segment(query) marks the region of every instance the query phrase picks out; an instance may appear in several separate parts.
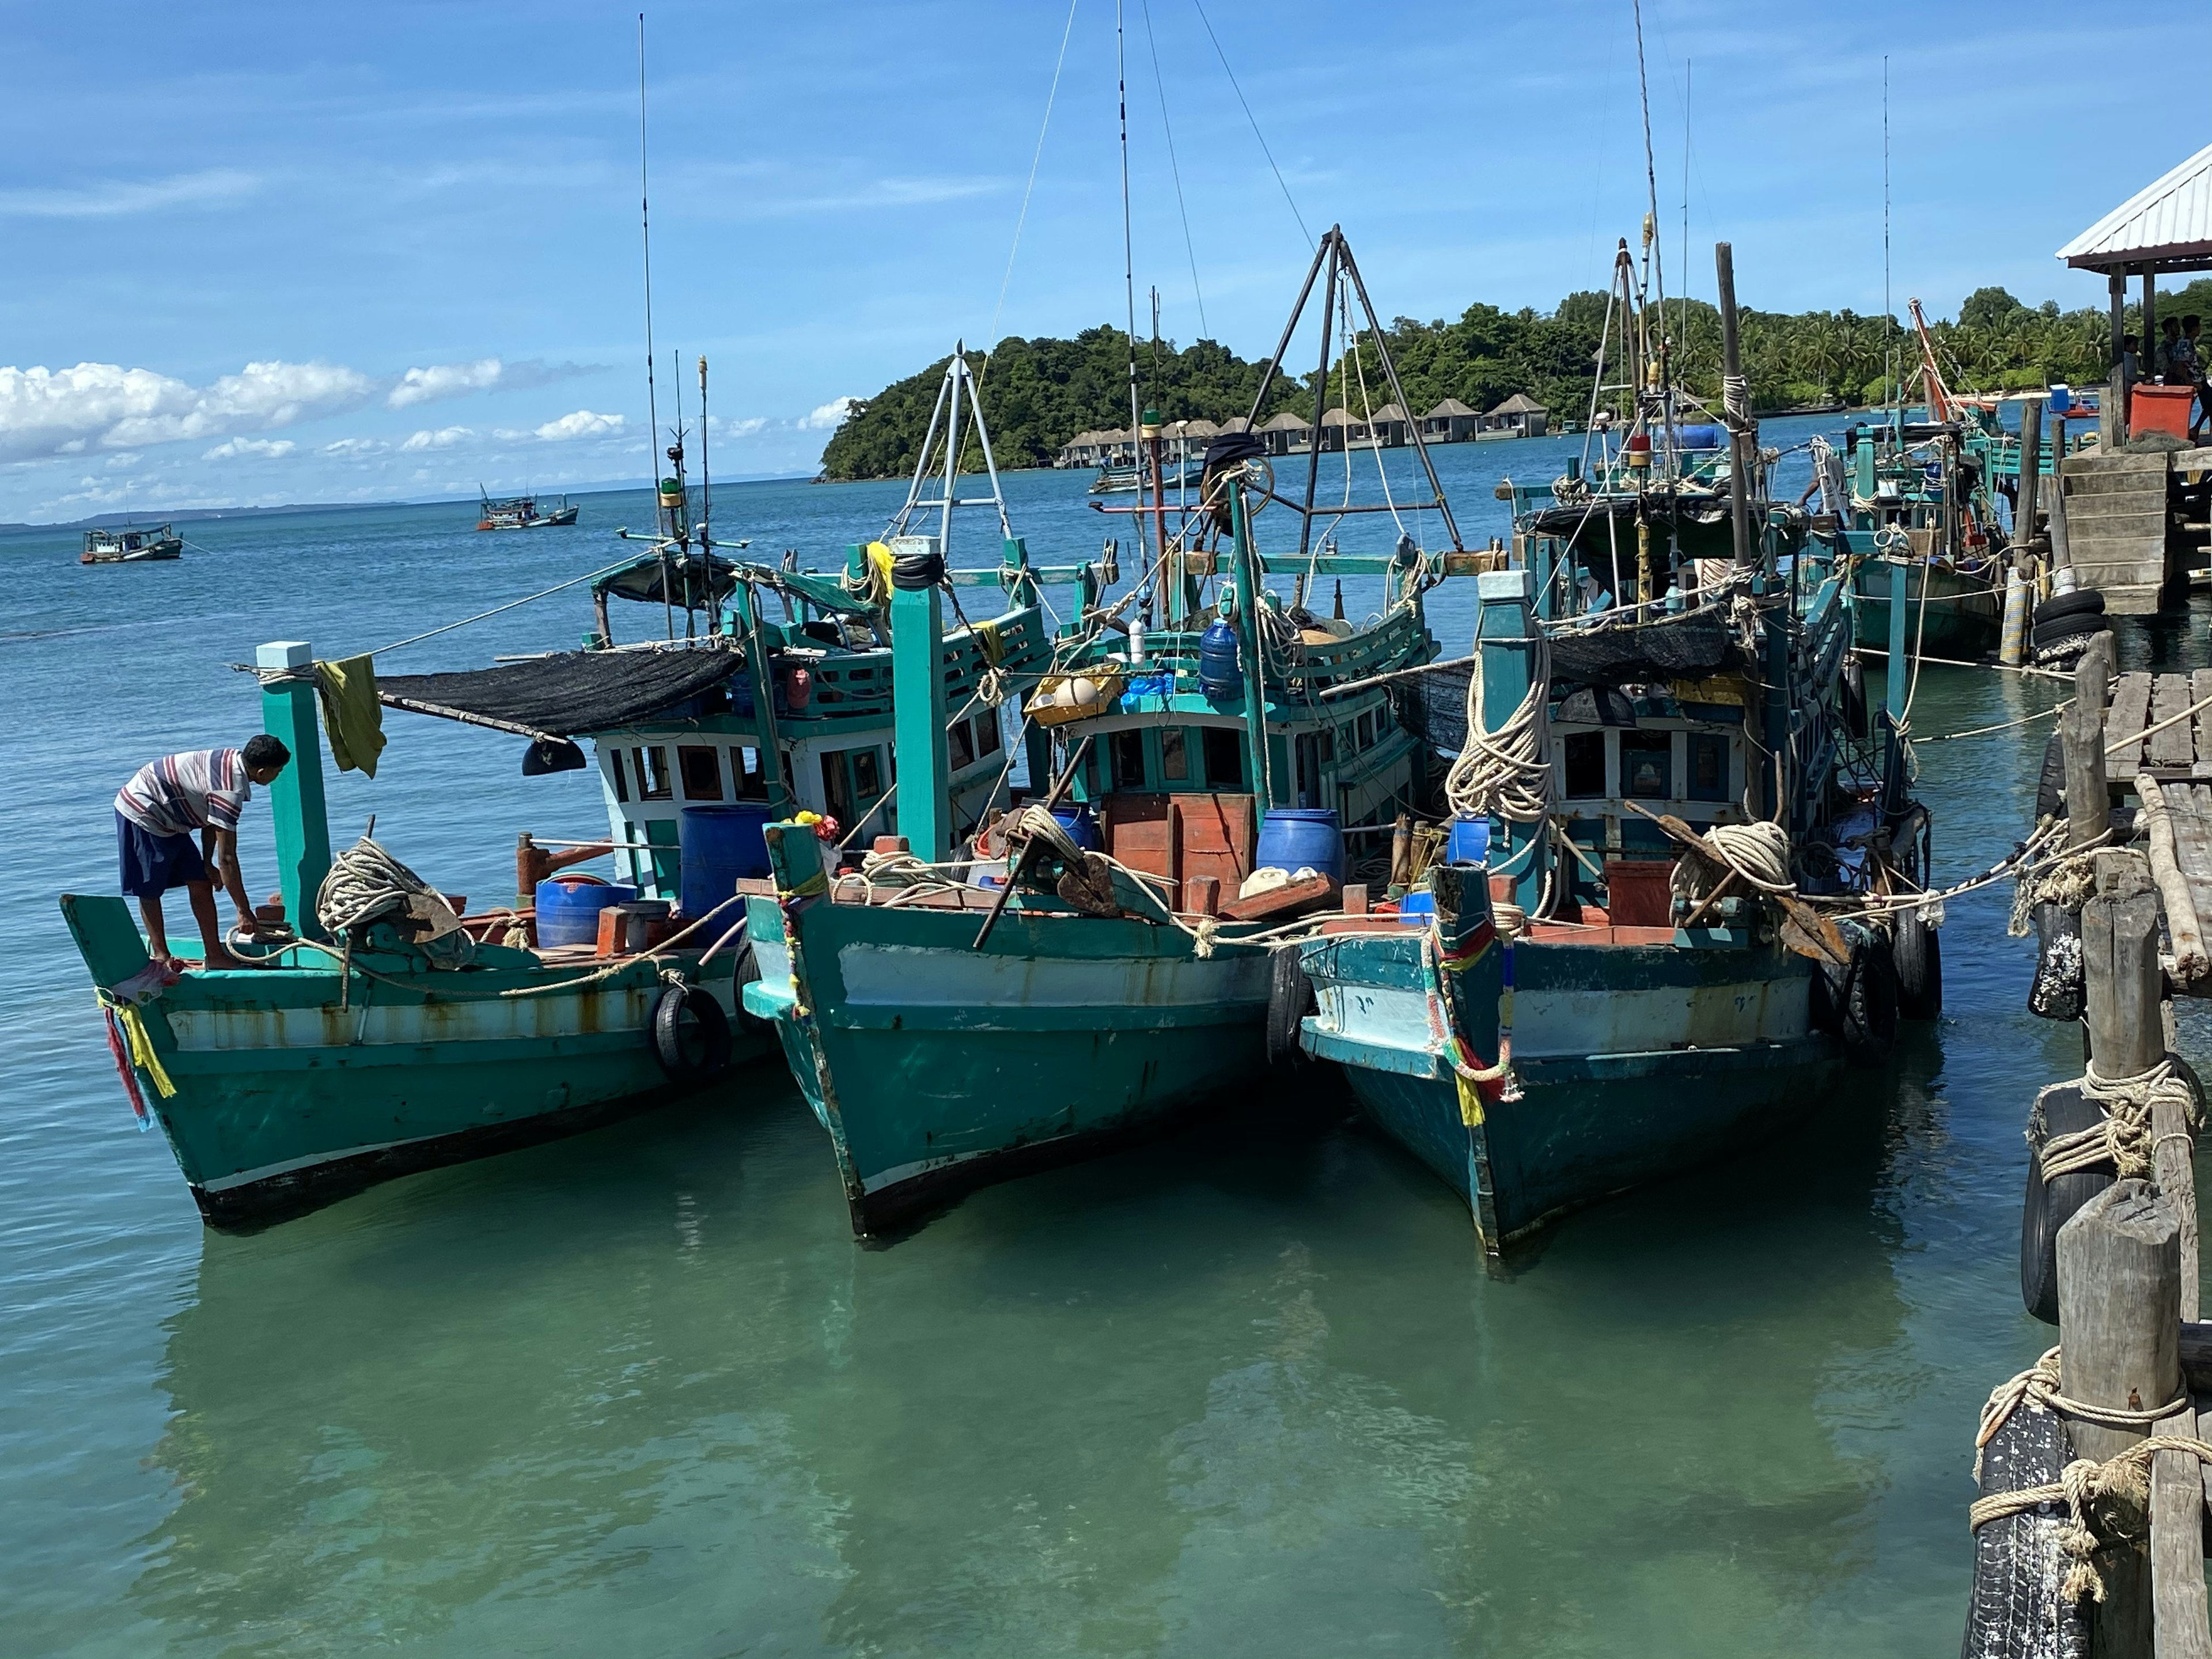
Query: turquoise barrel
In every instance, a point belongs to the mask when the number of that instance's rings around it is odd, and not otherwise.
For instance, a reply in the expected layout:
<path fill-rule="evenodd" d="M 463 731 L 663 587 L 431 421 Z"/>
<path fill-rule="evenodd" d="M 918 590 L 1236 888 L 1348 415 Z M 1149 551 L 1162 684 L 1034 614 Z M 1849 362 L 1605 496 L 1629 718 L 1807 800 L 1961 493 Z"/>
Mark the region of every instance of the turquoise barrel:
<path fill-rule="evenodd" d="M 678 830 L 680 857 L 679 906 L 682 915 L 696 921 L 733 896 L 738 879 L 764 878 L 771 872 L 763 830 L 774 815 L 769 805 L 763 803 L 684 807 L 680 811 Z M 726 913 L 734 923 L 736 907 Z"/>
<path fill-rule="evenodd" d="M 1344 845 L 1339 812 L 1334 809 L 1281 809 L 1270 810 L 1264 817 L 1258 839 L 1256 867 L 1292 871 L 1309 866 L 1340 884 L 1344 870 Z"/>
<path fill-rule="evenodd" d="M 534 891 L 537 944 L 543 948 L 597 942 L 600 911 L 609 907 L 634 902 L 637 896 L 635 886 L 611 884 L 586 873 L 565 873 L 539 882 Z"/>
<path fill-rule="evenodd" d="M 1239 696 L 1244 688 L 1236 632 L 1228 623 L 1218 620 L 1205 629 L 1200 635 L 1198 657 L 1198 673 L 1201 692 L 1211 700 L 1227 700 Z"/>

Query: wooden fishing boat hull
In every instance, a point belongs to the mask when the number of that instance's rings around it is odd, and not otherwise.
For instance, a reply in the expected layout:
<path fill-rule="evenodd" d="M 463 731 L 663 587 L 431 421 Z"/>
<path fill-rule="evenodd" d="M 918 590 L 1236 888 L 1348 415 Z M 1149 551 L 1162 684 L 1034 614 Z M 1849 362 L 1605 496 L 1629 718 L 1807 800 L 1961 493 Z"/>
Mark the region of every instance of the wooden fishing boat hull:
<path fill-rule="evenodd" d="M 1571 1211 L 1732 1154 L 1798 1123 L 1839 1072 L 1837 1046 L 1811 1026 L 1811 964 L 1773 947 L 1523 942 L 1510 947 L 1512 988 L 1500 1001 L 1510 1019 L 1512 1087 L 1481 1089 L 1462 1081 L 1439 1042 L 1423 969 L 1420 931 L 1327 937 L 1304 946 L 1304 963 L 1316 987 L 1318 1012 L 1305 1021 L 1301 1040 L 1314 1057 L 1339 1061 L 1368 1115 L 1467 1201 L 1486 1248 L 1492 1255 Z"/>
<path fill-rule="evenodd" d="M 1225 949 L 1200 960 L 1182 932 L 1124 919 L 1007 912 L 981 951 L 973 948 L 981 913 L 815 902 L 794 906 L 788 924 L 776 900 L 751 897 L 748 924 L 762 977 L 744 988 L 747 1009 L 775 1022 L 794 1076 L 834 1144 L 856 1234 L 890 1231 L 956 1194 L 1162 1128 L 1223 1088 L 1261 1070 L 1269 963 L 1265 951 Z"/>
<path fill-rule="evenodd" d="M 181 539 L 169 539 L 127 551 L 86 551 L 81 555 L 80 562 L 83 564 L 122 564 L 176 560 L 180 558 L 183 549 Z"/>
<path fill-rule="evenodd" d="M 350 996 L 341 996 L 340 973 L 326 957 L 285 953 L 311 965 L 191 973 L 135 1009 L 159 1067 L 133 1066 L 144 1103 L 161 1127 L 204 1217 L 217 1226 L 253 1224 L 305 1212 L 386 1179 L 570 1133 L 669 1102 L 702 1085 L 672 1084 L 654 1054 L 649 1021 L 663 987 L 657 963 L 642 957 L 592 985 L 511 998 L 496 993 L 577 979 L 599 963 L 477 971 L 404 974 L 355 979 Z M 144 953 L 121 900 L 66 896 L 63 908 L 96 981 L 110 993 L 144 965 Z M 769 1053 L 768 1034 L 733 1020 L 733 1061 Z M 726 955 L 702 982 L 726 1013 L 735 1009 Z"/>
<path fill-rule="evenodd" d="M 1996 647 L 2002 627 L 2003 592 L 1979 575 L 1915 561 L 1908 564 L 1906 635 L 1909 646 L 1929 656 L 1974 659 Z M 1856 574 L 1856 644 L 1874 648 L 1887 648 L 1893 562 L 1878 557 L 1859 564 Z"/>

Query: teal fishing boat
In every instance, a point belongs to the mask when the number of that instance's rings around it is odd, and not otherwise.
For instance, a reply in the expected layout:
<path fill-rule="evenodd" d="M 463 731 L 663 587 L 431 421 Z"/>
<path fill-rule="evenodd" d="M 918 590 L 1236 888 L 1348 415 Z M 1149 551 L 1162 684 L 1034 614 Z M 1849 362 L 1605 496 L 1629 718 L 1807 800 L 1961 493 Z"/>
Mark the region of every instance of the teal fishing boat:
<path fill-rule="evenodd" d="M 1472 568 L 1431 471 L 1419 507 L 1443 524 L 1452 550 L 1425 553 L 1407 533 L 1391 553 L 1351 554 L 1321 546 L 1296 501 L 1297 550 L 1261 551 L 1254 510 L 1283 497 L 1257 442 L 1236 433 L 1209 447 L 1199 505 L 1152 544 L 1140 576 L 1115 600 L 1103 568 L 1077 570 L 1077 617 L 1055 638 L 1050 670 L 1025 679 L 1030 801 L 964 846 L 934 807 L 945 773 L 940 630 L 949 584 L 1024 581 L 1022 568 L 946 574 L 936 538 L 896 538 L 891 625 L 906 864 L 853 874 L 824 870 L 815 837 L 787 823 L 768 830 L 777 891 L 750 899 L 747 915 L 761 977 L 745 989 L 746 1006 L 776 1023 L 796 1078 L 830 1134 L 856 1232 L 892 1231 L 954 1193 L 1161 1127 L 1266 1067 L 1264 1031 L 1285 927 L 1300 933 L 1343 889 L 1345 830 L 1382 827 L 1425 787 L 1425 750 L 1395 716 L 1384 677 L 1434 656 L 1422 596 L 1447 570 Z M 1314 616 L 1301 603 L 1311 580 L 1356 574 L 1382 578 L 1384 605 L 1364 626 Z M 965 382 L 957 353 L 923 450 L 922 469 L 943 444 L 945 499 L 953 498 Z M 1330 231 L 1301 295 L 1301 308 L 1325 270 L 1323 317 L 1359 283 L 1340 231 Z M 1171 514 L 1158 489 L 1133 517 L 1158 528 Z M 1294 579 L 1288 599 L 1267 588 L 1270 574 Z"/>
<path fill-rule="evenodd" d="M 159 1122 L 203 1215 L 221 1226 L 300 1212 L 380 1180 L 580 1129 L 696 1089 L 767 1047 L 766 1034 L 734 1024 L 734 952 L 712 949 L 730 924 L 706 917 L 642 950 L 599 953 L 590 944 L 537 950 L 506 941 L 517 925 L 513 912 L 463 920 L 439 894 L 367 839 L 333 859 L 325 815 L 314 662 L 307 645 L 279 641 L 258 652 L 264 723 L 295 757 L 271 786 L 283 905 L 295 939 L 274 949 L 233 940 L 248 967 L 172 970 L 151 962 L 125 899 L 64 894 L 61 909 L 98 991 L 123 1080 L 143 1124 Z"/>
<path fill-rule="evenodd" d="M 1299 1030 L 1307 1054 L 1340 1065 L 1367 1114 L 1466 1200 L 1490 1258 L 1567 1211 L 1722 1156 L 1802 1121 L 1847 1060 L 1879 1063 L 1900 1011 L 1926 1016 L 1941 1002 L 1935 933 L 1904 902 L 1927 882 L 1929 815 L 1905 793 L 1906 766 L 1892 708 L 1869 724 L 1847 670 L 1855 608 L 1848 550 L 1799 510 L 1755 494 L 1748 465 L 1717 494 L 1731 556 L 1708 557 L 1705 484 L 1670 474 L 1664 437 L 1672 399 L 1641 392 L 1592 473 L 1565 478 L 1547 506 L 1523 497 L 1516 530 L 1523 567 L 1477 576 L 1480 607 L 1473 657 L 1423 677 L 1431 739 L 1458 754 L 1446 784 L 1455 851 L 1395 904 L 1329 921 L 1299 951 L 1315 1000 Z M 1641 526 L 1633 566 L 1618 563 L 1619 526 Z M 1865 914 L 1840 925 L 1815 905 L 1826 896 Z M 1730 447 L 1757 453 L 1747 422 Z M 1658 385 L 1639 361 L 1632 384 Z"/>

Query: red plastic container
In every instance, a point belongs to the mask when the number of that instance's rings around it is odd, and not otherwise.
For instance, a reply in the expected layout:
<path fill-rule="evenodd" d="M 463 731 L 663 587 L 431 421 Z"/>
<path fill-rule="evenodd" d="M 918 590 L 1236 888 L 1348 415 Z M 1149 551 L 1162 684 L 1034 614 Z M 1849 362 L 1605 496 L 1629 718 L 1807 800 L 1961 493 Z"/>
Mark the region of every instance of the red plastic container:
<path fill-rule="evenodd" d="M 1672 860 L 1637 860 L 1608 859 L 1604 866 L 1608 902 L 1605 907 L 1613 926 L 1662 927 L 1672 926 Z"/>
<path fill-rule="evenodd" d="M 2191 415 L 2196 394 L 2191 386 L 2138 384 L 2132 388 L 2129 427 L 2130 436 L 2153 430 L 2165 432 L 2185 441 L 2190 437 Z"/>

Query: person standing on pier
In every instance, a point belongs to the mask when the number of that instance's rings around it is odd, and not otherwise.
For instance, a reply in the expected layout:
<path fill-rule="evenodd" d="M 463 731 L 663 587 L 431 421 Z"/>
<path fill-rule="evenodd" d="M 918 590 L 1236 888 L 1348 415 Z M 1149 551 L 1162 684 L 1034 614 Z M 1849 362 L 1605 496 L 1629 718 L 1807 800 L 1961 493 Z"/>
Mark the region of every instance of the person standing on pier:
<path fill-rule="evenodd" d="M 122 892 L 139 899 L 150 956 L 157 963 L 172 963 L 166 932 L 162 896 L 172 887 L 184 886 L 202 935 L 208 969 L 240 966 L 222 943 L 210 866 L 235 904 L 240 930 L 252 936 L 259 931 L 236 854 L 236 825 L 252 785 L 272 782 L 290 759 L 289 750 L 276 737 L 262 732 L 240 748 L 185 751 L 149 763 L 136 774 L 115 798 Z"/>

